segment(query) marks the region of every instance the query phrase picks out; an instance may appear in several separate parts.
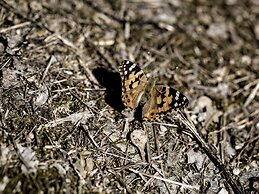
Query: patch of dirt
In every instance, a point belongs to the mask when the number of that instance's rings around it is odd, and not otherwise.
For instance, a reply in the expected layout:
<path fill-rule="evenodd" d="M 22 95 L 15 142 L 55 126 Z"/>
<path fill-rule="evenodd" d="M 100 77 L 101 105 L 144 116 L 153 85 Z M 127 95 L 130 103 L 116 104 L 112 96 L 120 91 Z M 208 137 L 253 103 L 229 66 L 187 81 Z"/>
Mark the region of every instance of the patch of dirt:
<path fill-rule="evenodd" d="M 89 0 L 30 0 L 1 0 L 0 5 L 0 129 L 0 193 L 176 193 L 258 193 L 259 162 L 259 49 L 258 4 L 256 0 L 246 1 L 229 0 L 221 1 L 137 0 L 133 1 Z M 119 73 L 119 64 L 126 59 L 131 60 L 139 65 L 148 76 L 157 79 L 157 83 L 174 87 L 189 98 L 189 104 L 184 113 L 189 116 L 192 127 L 179 116 L 179 111 L 171 111 L 161 123 L 141 123 L 131 120 L 121 100 L 121 81 Z"/>

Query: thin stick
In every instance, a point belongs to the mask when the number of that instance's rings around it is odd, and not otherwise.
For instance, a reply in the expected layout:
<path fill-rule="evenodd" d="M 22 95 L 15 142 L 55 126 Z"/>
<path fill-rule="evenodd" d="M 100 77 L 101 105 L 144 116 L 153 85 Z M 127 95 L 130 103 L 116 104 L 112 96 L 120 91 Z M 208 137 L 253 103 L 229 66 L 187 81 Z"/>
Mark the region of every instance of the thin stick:
<path fill-rule="evenodd" d="M 21 23 L 10 27 L 1 29 L 0 32 L 1 33 L 6 33 L 8 31 L 16 29 L 25 27 L 26 26 L 31 25 L 31 22 L 23 22 L 25 23 Z"/>
<path fill-rule="evenodd" d="M 148 163 L 152 162 L 151 161 L 151 157 L 150 152 L 151 154 L 150 149 L 150 145 L 149 138 L 147 138 L 146 149 L 146 155 L 147 153 L 146 158 Z M 142 126 L 144 130 L 148 137 L 148 132 L 147 128 L 145 124 L 142 124 Z"/>
<path fill-rule="evenodd" d="M 248 97 L 244 104 L 244 107 L 247 107 L 252 101 L 255 97 L 257 93 L 257 92 L 259 89 L 259 84 L 258 82 L 255 88 L 254 88 Z"/>
<path fill-rule="evenodd" d="M 186 126 L 191 132 L 193 136 L 193 138 L 201 147 L 201 148 L 206 154 L 214 164 L 219 170 L 222 173 L 220 173 L 226 181 L 226 182 L 232 189 L 235 194 L 243 194 L 245 193 L 240 183 L 235 182 L 233 178 L 234 175 L 229 171 L 227 170 L 221 160 L 216 156 L 215 156 L 206 142 L 201 138 L 196 129 L 188 114 L 179 110 L 178 112 L 179 118 L 183 124 L 187 125 Z"/>
<path fill-rule="evenodd" d="M 199 190 L 199 187 L 197 186 L 193 186 L 185 184 L 179 182 L 173 181 L 169 179 L 164 178 L 157 176 L 144 173 L 141 172 L 137 170 L 132 169 L 128 169 L 131 171 L 137 174 L 152 178 L 163 181 L 177 185 L 178 185 L 191 190 Z"/>

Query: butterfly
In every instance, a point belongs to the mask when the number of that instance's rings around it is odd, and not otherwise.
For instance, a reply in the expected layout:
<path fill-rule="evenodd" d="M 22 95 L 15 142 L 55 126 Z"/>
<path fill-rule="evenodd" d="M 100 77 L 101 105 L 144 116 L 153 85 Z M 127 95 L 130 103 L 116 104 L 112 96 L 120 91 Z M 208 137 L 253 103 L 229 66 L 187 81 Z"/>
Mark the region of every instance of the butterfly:
<path fill-rule="evenodd" d="M 169 111 L 173 109 L 182 108 L 187 106 L 189 102 L 186 96 L 174 89 L 168 86 L 159 85 L 155 84 L 152 84 L 150 90 L 147 92 L 148 85 L 150 85 L 147 77 L 138 65 L 128 60 L 124 60 L 120 65 L 119 70 L 122 82 L 122 93 L 121 95 L 122 101 L 125 107 L 131 109 L 136 109 L 139 105 L 142 99 L 144 94 L 146 93 L 146 101 L 142 109 L 142 119 L 148 121 L 160 121 L 160 118 L 164 115 Z"/>

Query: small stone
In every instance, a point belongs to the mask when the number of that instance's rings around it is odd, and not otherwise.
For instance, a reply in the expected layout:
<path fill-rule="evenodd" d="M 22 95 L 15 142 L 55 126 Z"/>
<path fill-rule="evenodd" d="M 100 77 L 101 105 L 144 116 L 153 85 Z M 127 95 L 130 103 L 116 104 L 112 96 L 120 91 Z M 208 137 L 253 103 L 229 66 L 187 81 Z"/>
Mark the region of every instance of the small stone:
<path fill-rule="evenodd" d="M 219 38 L 226 39 L 228 35 L 227 34 L 227 28 L 225 24 L 226 23 L 214 23 L 210 25 L 208 30 L 207 31 L 207 35 L 210 37 L 215 38 Z"/>
<path fill-rule="evenodd" d="M 256 24 L 255 25 L 254 30 L 256 37 L 257 40 L 259 40 L 259 23 L 258 23 Z"/>
<path fill-rule="evenodd" d="M 239 175 L 240 173 L 240 169 L 238 168 L 234 168 L 233 171 L 234 176 L 235 175 Z"/>
<path fill-rule="evenodd" d="M 217 193 L 220 194 L 228 194 L 229 192 L 224 188 L 223 188 Z"/>
<path fill-rule="evenodd" d="M 131 134 L 130 136 L 131 138 L 132 143 L 136 146 L 141 150 L 144 150 L 145 146 L 147 142 L 147 137 L 146 133 L 142 130 L 134 130 Z"/>
<path fill-rule="evenodd" d="M 38 11 L 42 10 L 42 4 L 37 1 L 32 1 L 30 4 L 31 9 L 34 11 Z"/>
<path fill-rule="evenodd" d="M 144 132 L 146 131 L 140 130 L 135 130 L 130 134 L 130 138 L 132 142 L 138 149 L 140 153 L 141 158 L 144 160 L 145 158 L 145 148 L 148 138 L 146 133 Z"/>
<path fill-rule="evenodd" d="M 251 63 L 251 58 L 249 56 L 245 55 L 246 56 L 242 56 L 241 61 L 244 65 L 250 65 Z"/>
<path fill-rule="evenodd" d="M 255 125 L 256 129 L 259 130 L 259 123 L 258 121 Z"/>

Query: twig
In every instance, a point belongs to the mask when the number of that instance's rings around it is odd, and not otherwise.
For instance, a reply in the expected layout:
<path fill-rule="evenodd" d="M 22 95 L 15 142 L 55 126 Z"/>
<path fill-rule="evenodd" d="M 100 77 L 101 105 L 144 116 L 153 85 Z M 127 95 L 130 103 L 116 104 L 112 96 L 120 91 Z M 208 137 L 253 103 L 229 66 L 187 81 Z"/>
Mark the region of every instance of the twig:
<path fill-rule="evenodd" d="M 155 142 L 155 146 L 157 151 L 157 154 L 160 155 L 161 153 L 160 152 L 159 139 L 158 141 L 156 130 L 158 125 L 153 124 L 153 128 L 152 126 L 153 130 L 153 133 Z"/>
<path fill-rule="evenodd" d="M 44 72 L 42 77 L 41 82 L 44 82 L 44 80 L 49 70 L 51 65 L 56 61 L 54 56 L 51 56 L 51 57 L 47 66 Z"/>
<path fill-rule="evenodd" d="M 140 172 L 140 171 L 132 169 L 129 169 L 129 171 L 131 171 L 137 174 L 153 178 L 159 180 L 163 181 L 177 185 L 181 186 L 187 189 L 194 190 L 199 190 L 199 187 L 197 186 L 193 186 L 185 184 L 170 180 L 170 179 L 163 178 L 161 177 L 148 174 Z"/>
<path fill-rule="evenodd" d="M 0 69 L 1 71 L 3 67 L 4 68 L 12 59 L 13 58 L 8 58 L 8 59 L 1 63 L 0 65 Z"/>
<path fill-rule="evenodd" d="M 247 107 L 252 101 L 255 97 L 257 93 L 257 92 L 259 89 L 259 84 L 258 82 L 255 88 L 254 88 L 248 97 L 244 104 L 244 107 Z"/>
<path fill-rule="evenodd" d="M 151 163 L 151 165 L 157 172 L 155 173 L 159 173 L 161 176 L 165 177 L 163 167 L 163 163 L 160 164 L 161 169 L 160 169 L 155 165 L 157 164 Z M 170 191 L 169 187 L 168 182 L 164 182 L 165 185 L 167 189 L 168 193 L 170 193 Z"/>
<path fill-rule="evenodd" d="M 233 174 L 227 170 L 222 162 L 218 157 L 214 155 L 210 148 L 202 138 L 201 138 L 196 129 L 188 114 L 185 111 L 185 115 L 182 111 L 179 110 L 178 112 L 179 118 L 182 122 L 182 123 L 186 125 L 186 126 L 191 132 L 193 136 L 193 139 L 199 144 L 201 148 L 206 154 L 214 164 L 219 170 L 222 173 L 220 173 L 224 178 L 225 179 L 227 184 L 230 185 L 230 186 L 235 194 L 243 194 L 245 193 L 241 185 L 235 182 L 233 178 Z"/>
<path fill-rule="evenodd" d="M 90 7 L 97 12 L 101 13 L 115 21 L 119 22 L 120 23 L 138 24 L 141 25 L 145 24 L 149 24 L 154 26 L 160 28 L 157 23 L 153 22 L 155 21 L 147 20 L 126 20 L 128 19 L 118 17 L 107 12 L 102 9 L 94 4 L 93 1 L 89 0 L 84 0 L 85 3 Z"/>
<path fill-rule="evenodd" d="M 146 181 L 146 182 L 141 190 L 141 193 L 143 193 L 147 186 L 151 184 L 151 183 L 154 179 L 152 176 L 150 179 Z M 142 174 L 138 173 L 139 175 L 139 177 L 140 175 L 142 179 L 145 178 Z M 154 176 L 155 176 L 160 173 L 156 172 Z"/>
<path fill-rule="evenodd" d="M 151 161 L 151 159 L 150 152 L 151 154 L 150 149 L 150 145 L 149 138 L 147 138 L 146 149 L 146 158 L 148 163 L 152 162 Z M 147 126 L 144 124 L 142 124 L 142 126 L 144 130 L 148 137 L 148 133 Z"/>
<path fill-rule="evenodd" d="M 25 19 L 23 20 L 27 20 L 29 21 L 34 25 L 47 30 L 48 32 L 55 33 L 47 27 L 47 26 L 42 23 L 41 24 L 38 20 L 37 22 L 36 20 L 26 16 L 25 15 L 21 13 L 9 4 L 3 0 L 1 0 L 0 3 L 0 8 L 1 6 L 3 7 L 7 10 L 13 13 L 21 18 Z"/>
<path fill-rule="evenodd" d="M 141 19 L 130 20 L 125 18 L 121 18 L 115 15 L 113 15 L 105 11 L 99 7 L 94 4 L 93 1 L 89 0 L 84 0 L 85 3 L 90 7 L 97 12 L 101 13 L 113 20 L 119 23 L 125 24 L 136 25 L 141 25 L 139 26 L 146 25 L 151 25 L 156 28 L 158 29 L 170 31 L 174 31 L 176 29 L 179 31 L 183 32 L 186 31 L 179 26 L 175 25 L 173 26 L 165 23 L 153 21 L 151 20 L 139 20 Z"/>
<path fill-rule="evenodd" d="M 85 125 L 82 125 L 82 127 L 86 133 L 88 137 L 92 143 L 96 148 L 97 148 L 101 147 L 99 146 L 91 135 L 88 129 Z"/>
<path fill-rule="evenodd" d="M 0 33 L 4 33 L 8 31 L 20 28 L 30 25 L 31 25 L 31 22 L 25 22 L 18 24 L 10 27 L 1 29 L 0 32 Z"/>
<path fill-rule="evenodd" d="M 129 187 L 126 182 L 121 176 L 120 174 L 112 171 L 113 170 L 108 170 L 109 172 L 113 174 L 121 185 L 126 189 L 127 193 L 133 194 L 131 193 L 133 193 Z"/>
<path fill-rule="evenodd" d="M 226 130 L 224 130 L 218 133 L 219 145 L 220 157 L 222 161 L 222 163 L 225 163 L 224 151 L 226 138 Z M 221 126 L 226 126 L 226 115 L 224 114 L 220 117 L 219 118 L 219 128 L 220 130 Z"/>
<path fill-rule="evenodd" d="M 96 51 L 99 56 L 106 62 L 109 68 L 111 68 L 115 69 L 114 65 L 112 64 L 116 64 L 114 60 L 103 52 L 104 51 L 101 51 L 100 47 L 95 45 L 89 38 L 85 37 L 85 40 L 84 41 L 87 46 Z"/>
<path fill-rule="evenodd" d="M 92 61 L 86 61 L 88 62 L 84 61 L 80 60 L 82 59 L 78 59 L 78 61 L 81 67 L 83 67 L 84 70 L 88 76 L 87 77 L 87 78 L 92 84 L 95 89 L 99 89 L 101 87 L 99 87 L 100 85 L 96 78 L 95 77 L 92 72 L 88 67 L 91 62 Z"/>

